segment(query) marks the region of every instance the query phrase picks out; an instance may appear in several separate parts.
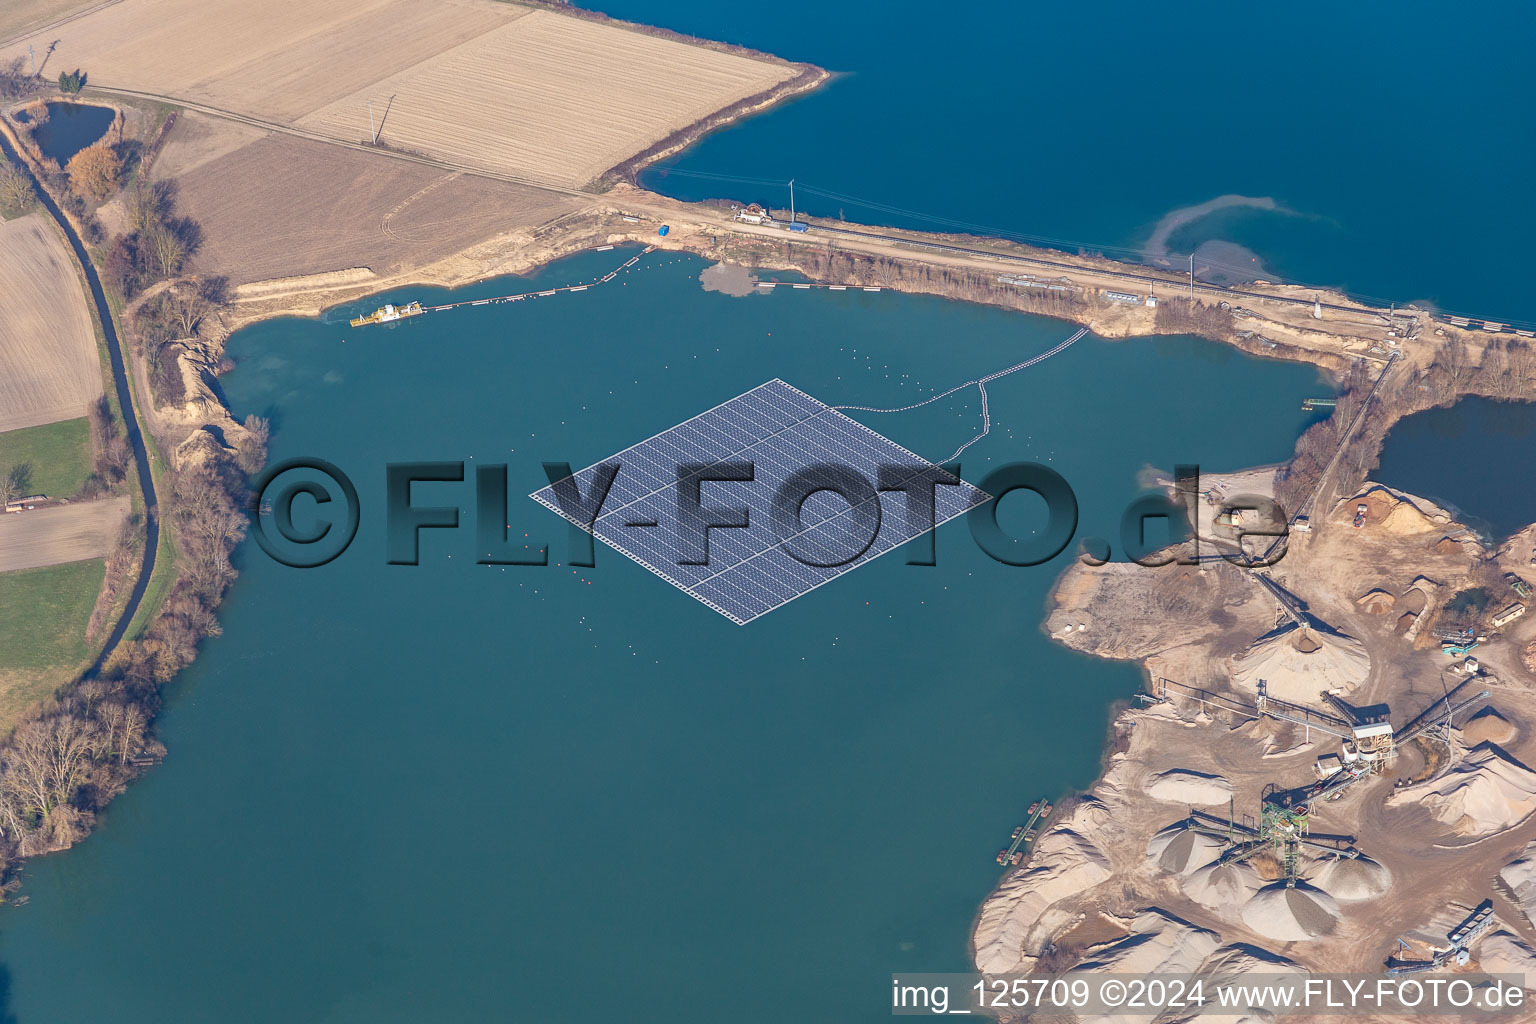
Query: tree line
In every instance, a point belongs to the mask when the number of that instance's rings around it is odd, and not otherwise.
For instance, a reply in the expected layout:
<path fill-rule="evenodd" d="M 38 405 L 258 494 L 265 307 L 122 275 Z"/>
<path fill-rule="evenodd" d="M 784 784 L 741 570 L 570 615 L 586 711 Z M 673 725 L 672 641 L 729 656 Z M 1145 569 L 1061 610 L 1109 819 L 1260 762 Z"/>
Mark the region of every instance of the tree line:
<path fill-rule="evenodd" d="M 1376 467 L 1385 438 L 1395 424 L 1404 417 L 1436 407 L 1447 406 L 1468 395 L 1504 400 L 1528 400 L 1536 391 L 1536 347 L 1524 339 L 1494 335 L 1487 338 L 1479 359 L 1460 334 L 1450 334 L 1427 367 L 1400 373 L 1386 381 L 1362 419 L 1358 433 L 1340 456 L 1337 485 L 1343 493 L 1358 491 Z M 1321 474 L 1339 446 L 1341 432 L 1351 423 L 1375 380 L 1375 372 L 1364 362 L 1355 362 L 1348 375 L 1332 416 L 1311 426 L 1298 440 L 1293 458 L 1276 478 L 1276 498 L 1284 508 L 1295 509 L 1315 488 Z"/>
<path fill-rule="evenodd" d="M 193 661 L 200 641 L 221 632 L 214 611 L 236 575 L 229 558 L 246 531 L 247 467 L 258 468 L 265 459 L 265 423 L 255 421 L 258 437 L 234 453 L 222 453 L 172 472 L 162 512 L 173 524 L 178 547 L 177 578 L 153 621 L 141 637 L 122 643 L 97 676 L 74 684 L 33 712 L 0 748 L 0 871 L 9 874 L 20 858 L 67 848 L 88 833 L 96 815 L 143 767 L 165 753 L 148 729 L 160 707 L 160 686 Z"/>
<path fill-rule="evenodd" d="M 265 463 L 268 428 L 264 420 L 249 417 L 232 450 L 216 444 L 168 471 L 158 512 L 176 542 L 175 580 L 146 629 L 121 641 L 97 673 L 65 687 L 30 713 L 0 745 L 0 875 L 14 885 L 14 869 L 22 857 L 66 848 L 87 834 L 97 813 L 146 765 L 164 754 L 149 728 L 160 707 L 160 686 L 193 661 L 199 642 L 220 632 L 214 612 L 236 575 L 230 557 L 247 529 L 247 479 Z M 197 224 L 176 214 L 172 187 L 138 178 L 124 194 L 125 230 L 98 259 L 104 283 L 126 301 L 165 281 L 159 292 L 143 300 L 129 336 L 151 360 L 151 393 L 179 400 L 180 373 L 172 373 L 178 341 L 193 337 L 223 299 L 222 282 L 179 279 L 202 239 Z M 86 148 L 62 171 L 43 162 L 42 185 L 84 225 L 87 242 L 101 242 L 101 229 L 89 206 L 119 191 L 128 161 L 122 143 L 120 114 L 117 140 Z M 95 459 L 83 492 L 90 497 L 123 483 L 129 472 L 132 451 L 105 397 L 89 409 Z M 104 628 L 110 609 L 132 580 L 144 539 L 141 530 L 129 530 L 107 561 L 107 578 L 88 627 L 92 636 Z M 0 206 L 22 197 L 7 187 L 14 177 L 24 185 L 28 203 L 35 198 L 26 174 L 0 169 Z M 0 99 L 17 89 L 23 97 L 35 89 L 17 80 L 15 64 L 0 70 Z"/>
<path fill-rule="evenodd" d="M 103 280 L 127 301 L 155 282 L 178 276 L 202 243 L 201 229 L 194 220 L 176 215 L 174 187 L 168 181 L 146 182 L 141 179 L 124 196 L 125 232 L 114 240 L 102 263 Z"/>

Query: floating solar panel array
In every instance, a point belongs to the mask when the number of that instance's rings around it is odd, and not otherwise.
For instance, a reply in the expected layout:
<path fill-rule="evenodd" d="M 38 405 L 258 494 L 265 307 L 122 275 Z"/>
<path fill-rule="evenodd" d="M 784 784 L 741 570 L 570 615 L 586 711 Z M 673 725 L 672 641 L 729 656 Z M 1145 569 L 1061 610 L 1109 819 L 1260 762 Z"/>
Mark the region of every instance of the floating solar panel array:
<path fill-rule="evenodd" d="M 732 621 L 743 625 L 925 533 L 930 525 L 919 492 L 931 495 L 935 527 L 990 499 L 987 494 L 777 378 L 532 494 L 533 498 Z M 589 497 L 608 473 L 613 481 L 595 522 L 572 499 Z M 774 502 L 782 487 L 790 494 L 811 494 L 798 509 Z M 745 510 L 745 526 L 704 529 L 702 524 L 737 520 L 732 511 Z"/>

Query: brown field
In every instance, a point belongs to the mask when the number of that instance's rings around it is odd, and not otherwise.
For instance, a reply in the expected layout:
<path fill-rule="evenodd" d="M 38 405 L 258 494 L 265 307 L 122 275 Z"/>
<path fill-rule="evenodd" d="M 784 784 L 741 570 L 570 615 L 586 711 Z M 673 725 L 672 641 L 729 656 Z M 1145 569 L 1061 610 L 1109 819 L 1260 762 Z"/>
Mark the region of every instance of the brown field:
<path fill-rule="evenodd" d="M 198 0 L 123 0 L 30 39 L 39 48 L 60 39 L 53 66 L 85 68 L 92 84 L 154 93 L 299 127 L 349 143 L 369 139 L 369 100 L 382 124 L 383 143 L 465 166 L 574 188 L 707 116 L 794 77 L 795 67 L 557 13 L 484 0 L 263 0 L 259 3 Z M 0 52 L 0 59 L 25 52 L 25 39 Z"/>
<path fill-rule="evenodd" d="M 0 572 L 39 567 L 105 556 L 113 549 L 131 508 L 131 499 L 127 496 L 42 508 L 22 513 L 0 514 Z"/>
<path fill-rule="evenodd" d="M 84 67 L 93 83 L 176 96 L 275 120 L 287 120 L 526 13 L 526 9 L 485 0 L 271 0 L 247 3 L 230 0 L 125 0 L 12 47 L 4 56 L 24 52 L 29 41 L 40 50 L 57 38 L 60 42 L 53 59 L 59 67 Z"/>
<path fill-rule="evenodd" d="M 102 377 L 90 313 L 68 249 L 40 212 L 0 224 L 0 294 L 6 297 L 4 315 L 0 317 L 0 432 L 85 416 L 89 404 L 102 394 Z"/>
<path fill-rule="evenodd" d="M 178 209 L 201 224 L 205 241 L 194 261 L 199 272 L 227 276 L 232 284 L 365 267 L 384 277 L 441 259 L 504 231 L 540 224 L 579 206 L 581 201 L 537 189 L 526 188 L 278 134 L 274 134 L 197 163 L 177 177 Z M 196 118 L 187 117 L 175 128 L 156 172 L 195 160 L 213 145 Z M 188 132 L 190 152 L 181 151 L 182 131 Z"/>
<path fill-rule="evenodd" d="M 174 179 L 253 142 L 273 134 L 269 130 L 237 122 L 199 114 L 188 111 L 181 114 L 152 165 L 153 177 L 164 179 Z"/>
<path fill-rule="evenodd" d="M 391 95 L 395 99 L 380 137 L 385 143 L 462 165 L 577 187 L 652 144 L 720 109 L 770 88 L 795 74 L 790 66 L 760 61 L 539 10 L 453 50 L 367 87 L 301 119 L 300 126 L 349 142 L 368 138 L 367 101 L 373 99 L 377 110 Z"/>
<path fill-rule="evenodd" d="M 6 0 L 5 4 L 0 4 L 0 44 L 6 44 L 18 37 L 99 5 L 103 0 Z M 43 59 L 41 51 L 37 59 Z"/>

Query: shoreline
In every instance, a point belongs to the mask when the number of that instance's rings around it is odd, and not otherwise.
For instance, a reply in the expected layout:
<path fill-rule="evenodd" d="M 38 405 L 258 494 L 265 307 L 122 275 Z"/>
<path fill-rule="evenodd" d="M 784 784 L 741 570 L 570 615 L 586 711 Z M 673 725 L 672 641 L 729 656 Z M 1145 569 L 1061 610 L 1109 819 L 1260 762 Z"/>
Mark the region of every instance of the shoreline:
<path fill-rule="evenodd" d="M 800 71 L 779 85 L 726 107 L 660 140 L 574 191 L 587 205 L 545 223 L 505 231 L 440 259 L 386 276 L 363 266 L 241 284 L 218 314 L 219 325 L 181 358 L 192 381 L 185 400 L 160 403 L 136 354 L 120 356 L 141 379 L 126 384 L 152 439 L 164 445 L 176 469 L 206 449 L 214 430 L 240 429 L 216 382 L 233 332 L 279 316 L 322 316 L 334 308 L 413 286 L 459 288 L 502 277 L 522 277 L 562 259 L 604 246 L 646 245 L 758 270 L 795 271 L 814 281 L 932 296 L 1053 317 L 1085 327 L 1105 338 L 1130 342 L 1162 335 L 1192 335 L 1256 356 L 1315 364 L 1352 395 L 1351 369 L 1403 357 L 1393 381 L 1432 370 L 1448 346 L 1463 345 L 1479 365 L 1509 325 L 1478 329 L 1414 307 L 1389 310 L 1356 302 L 1336 289 L 1262 282 L 1229 288 L 1149 265 L 1042 249 L 996 238 L 882 228 L 806 217 L 806 233 L 737 221 L 724 201 L 682 202 L 639 187 L 640 173 L 717 129 L 823 86 L 832 74 L 813 65 L 781 62 Z M 1075 826 L 1091 845 L 1102 840 L 1116 859 L 1140 857 L 1096 819 L 1149 713 L 1128 694 L 1108 702 L 1098 774 L 1088 788 L 1059 796 L 1022 871 L 1008 869 L 976 908 L 970 932 L 972 962 L 983 967 L 982 945 L 995 903 L 1042 859 L 1043 848 Z M 1059 573 L 1046 596 L 1038 629 L 1051 641 L 1063 643 L 1048 627 L 1081 565 L 1072 561 Z M 1157 679 L 1162 652 L 1143 657 L 1085 647 L 1072 647 L 1086 656 L 1136 662 L 1144 690 Z M 690 38 L 536 0 L 532 5 L 669 38 Z M 1353 443 L 1367 449 L 1414 409 L 1404 408 L 1371 425 L 1376 434 Z M 1277 476 L 1301 464 L 1301 439 L 1290 460 L 1274 468 Z M 1478 392 L 1460 382 L 1442 405 Z M 119 313 L 126 334 L 133 332 L 133 306 Z M 446 167 L 442 162 L 402 153 L 380 153 Z M 706 43 L 712 47 L 762 56 L 727 44 Z M 133 616 L 125 614 L 116 633 L 125 631 Z M 1341 407 L 1326 422 L 1348 418 Z"/>

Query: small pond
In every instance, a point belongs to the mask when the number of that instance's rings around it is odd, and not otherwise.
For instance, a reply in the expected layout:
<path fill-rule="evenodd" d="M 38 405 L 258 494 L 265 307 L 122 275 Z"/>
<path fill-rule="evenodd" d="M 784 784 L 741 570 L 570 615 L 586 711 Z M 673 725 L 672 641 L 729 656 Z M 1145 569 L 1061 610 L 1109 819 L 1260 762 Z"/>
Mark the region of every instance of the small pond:
<path fill-rule="evenodd" d="M 1379 467 L 1372 477 L 1389 486 L 1428 498 L 1461 514 L 1462 521 L 1499 543 L 1536 519 L 1536 404 L 1468 397 L 1447 408 L 1429 410 L 1405 418 L 1394 427 L 1386 439 Z"/>
<path fill-rule="evenodd" d="M 62 167 L 78 152 L 102 138 L 115 119 L 115 111 L 111 108 L 92 105 L 50 101 L 47 105 L 49 120 L 34 132 L 34 137 L 43 155 L 54 160 Z"/>

